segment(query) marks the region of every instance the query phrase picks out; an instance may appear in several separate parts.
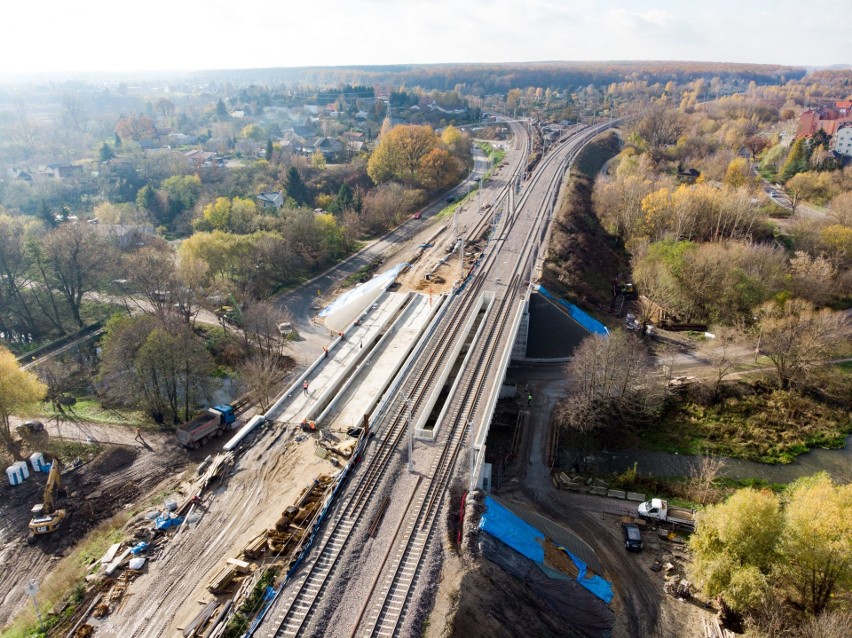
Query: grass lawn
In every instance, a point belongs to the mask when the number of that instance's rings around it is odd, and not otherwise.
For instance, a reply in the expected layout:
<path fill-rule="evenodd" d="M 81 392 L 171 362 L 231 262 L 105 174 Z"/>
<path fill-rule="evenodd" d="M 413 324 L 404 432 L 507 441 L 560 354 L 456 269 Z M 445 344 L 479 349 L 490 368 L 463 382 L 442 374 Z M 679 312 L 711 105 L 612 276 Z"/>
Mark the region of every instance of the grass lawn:
<path fill-rule="evenodd" d="M 92 423 L 138 426 L 144 427 L 151 421 L 140 412 L 136 410 L 105 408 L 98 401 L 91 399 L 79 399 L 74 405 L 66 408 L 69 414 L 79 420 Z M 57 415 L 44 404 L 40 403 L 35 406 L 28 413 L 44 419 L 52 419 Z"/>
<path fill-rule="evenodd" d="M 707 451 L 714 454 L 742 458 L 765 463 L 790 463 L 799 455 L 814 447 L 839 448 L 844 445 L 846 436 L 852 431 L 852 419 L 846 411 L 831 407 L 794 392 L 777 390 L 769 393 L 727 399 L 721 404 L 707 407 L 687 401 L 673 406 L 656 425 L 644 432 L 641 439 L 644 446 L 654 449 L 685 454 L 697 454 Z"/>

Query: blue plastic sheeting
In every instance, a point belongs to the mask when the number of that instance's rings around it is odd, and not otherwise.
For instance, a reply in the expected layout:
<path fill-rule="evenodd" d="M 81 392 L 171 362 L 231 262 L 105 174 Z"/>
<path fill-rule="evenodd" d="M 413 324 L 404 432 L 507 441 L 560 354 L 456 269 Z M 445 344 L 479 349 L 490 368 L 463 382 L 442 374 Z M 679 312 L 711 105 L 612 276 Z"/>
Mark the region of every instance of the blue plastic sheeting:
<path fill-rule="evenodd" d="M 521 554 L 537 563 L 544 562 L 543 534 L 495 501 L 489 496 L 485 496 L 486 510 L 481 517 L 479 525 L 480 529 L 488 533 Z"/>
<path fill-rule="evenodd" d="M 544 534 L 495 501 L 489 496 L 485 496 L 486 509 L 480 518 L 479 528 L 539 565 L 544 564 Z M 585 562 L 561 546 L 557 545 L 559 549 L 565 552 L 578 568 L 577 583 L 608 604 L 612 601 L 613 595 L 611 584 L 600 576 L 596 575 L 586 579 L 588 569 Z"/>
<path fill-rule="evenodd" d="M 542 286 L 537 287 L 538 292 L 547 298 L 564 307 L 572 318 L 590 332 L 594 334 L 609 335 L 608 329 L 600 322 L 589 315 L 573 304 L 562 299 L 555 297 Z"/>
<path fill-rule="evenodd" d="M 563 547 L 559 546 L 557 547 L 567 554 L 577 567 L 579 572 L 576 582 L 609 605 L 613 596 L 611 584 L 600 576 L 596 575 L 590 578 L 586 578 L 587 570 L 587 564 Z"/>

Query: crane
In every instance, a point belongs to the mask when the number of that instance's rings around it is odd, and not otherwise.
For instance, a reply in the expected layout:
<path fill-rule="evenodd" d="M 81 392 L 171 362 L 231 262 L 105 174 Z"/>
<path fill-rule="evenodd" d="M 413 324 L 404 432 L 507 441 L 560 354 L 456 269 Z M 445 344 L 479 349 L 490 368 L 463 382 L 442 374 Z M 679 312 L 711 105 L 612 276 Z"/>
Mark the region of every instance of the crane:
<path fill-rule="evenodd" d="M 55 503 L 56 496 L 64 496 L 64 491 L 62 487 L 60 473 L 60 464 L 58 459 L 54 459 L 49 472 L 43 495 L 43 502 L 35 505 L 31 510 L 32 517 L 29 526 L 29 535 L 26 541 L 30 544 L 34 544 L 39 536 L 54 532 L 60 527 L 66 516 L 66 509 L 57 509 Z"/>

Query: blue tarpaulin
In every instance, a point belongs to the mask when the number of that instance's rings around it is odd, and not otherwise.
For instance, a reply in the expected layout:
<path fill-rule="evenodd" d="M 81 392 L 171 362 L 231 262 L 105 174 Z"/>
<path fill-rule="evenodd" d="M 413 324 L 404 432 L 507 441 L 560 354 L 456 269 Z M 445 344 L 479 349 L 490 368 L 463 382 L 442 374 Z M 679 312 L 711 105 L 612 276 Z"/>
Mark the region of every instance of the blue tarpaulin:
<path fill-rule="evenodd" d="M 480 519 L 479 528 L 490 534 L 526 557 L 541 564 L 544 560 L 544 549 L 542 543 L 545 537 L 542 533 L 493 500 L 489 495 L 485 497 L 486 510 Z"/>
<path fill-rule="evenodd" d="M 560 550 L 565 552 L 578 568 L 579 573 L 576 581 L 583 587 L 608 604 L 610 603 L 613 597 L 613 591 L 610 583 L 598 575 L 587 577 L 587 564 L 563 547 L 558 546 Z"/>
<path fill-rule="evenodd" d="M 488 496 L 484 500 L 486 508 L 480 519 L 479 528 L 507 545 L 519 553 L 540 565 L 544 565 L 544 545 L 545 535 L 536 528 L 523 520 Z M 578 568 L 577 583 L 608 604 L 613 599 L 613 591 L 610 583 L 597 574 L 587 579 L 588 568 L 585 562 L 562 546 L 556 545 L 560 550 L 564 551 Z"/>
<path fill-rule="evenodd" d="M 608 335 L 609 331 L 603 324 L 589 315 L 573 304 L 562 299 L 558 298 L 553 295 L 542 286 L 538 286 L 537 289 L 540 294 L 565 308 L 571 317 L 587 330 L 593 334 Z"/>

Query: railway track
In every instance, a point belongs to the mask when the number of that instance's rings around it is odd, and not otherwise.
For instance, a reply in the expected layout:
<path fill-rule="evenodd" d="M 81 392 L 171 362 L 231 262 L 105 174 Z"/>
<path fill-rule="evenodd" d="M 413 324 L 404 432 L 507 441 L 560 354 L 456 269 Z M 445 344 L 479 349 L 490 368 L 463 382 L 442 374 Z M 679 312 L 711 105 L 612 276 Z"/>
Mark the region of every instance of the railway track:
<path fill-rule="evenodd" d="M 482 331 L 468 355 L 470 363 L 463 372 L 450 404 L 450 424 L 440 427 L 441 451 L 428 471 L 418 479 L 352 632 L 352 636 L 394 636 L 401 631 L 427 555 L 431 549 L 448 487 L 465 446 L 470 423 L 476 419 L 486 384 L 493 381 L 491 370 L 495 358 L 504 346 L 506 327 L 514 309 L 527 288 L 528 275 L 537 252 L 535 238 L 546 224 L 548 206 L 552 209 L 551 194 L 564 175 L 557 169 L 547 179 L 545 200 L 540 204 L 518 250 L 518 258 L 505 293 L 493 302 L 483 319 Z M 425 404 L 434 379 L 445 366 L 471 312 L 477 310 L 488 274 L 501 251 L 495 241 L 464 293 L 455 297 L 449 305 L 445 322 L 421 352 L 416 352 L 408 376 L 394 395 L 387 415 L 374 425 L 375 440 L 365 449 L 363 461 L 350 478 L 352 484 L 343 492 L 318 540 L 314 558 L 281 587 L 279 600 L 268 616 L 272 628 L 259 635 L 271 638 L 304 635 L 318 613 L 331 581 L 340 568 L 344 551 L 356 533 L 374 537 L 387 507 L 387 496 L 377 504 L 375 497 L 386 485 L 406 434 L 408 418 L 432 407 Z M 505 201 L 507 212 L 501 223 L 501 236 L 504 246 L 537 184 L 554 165 L 568 164 L 575 154 L 598 130 L 589 128 L 562 146 L 563 152 L 550 152 L 543 158 L 516 205 L 515 182 L 525 163 L 521 162 L 498 193 L 490 215 L 484 215 L 467 236 L 472 239 L 480 237 L 493 222 L 500 202 Z"/>

